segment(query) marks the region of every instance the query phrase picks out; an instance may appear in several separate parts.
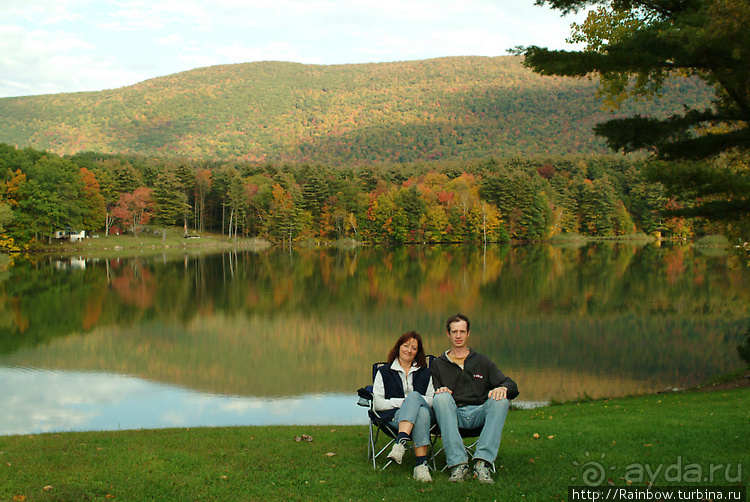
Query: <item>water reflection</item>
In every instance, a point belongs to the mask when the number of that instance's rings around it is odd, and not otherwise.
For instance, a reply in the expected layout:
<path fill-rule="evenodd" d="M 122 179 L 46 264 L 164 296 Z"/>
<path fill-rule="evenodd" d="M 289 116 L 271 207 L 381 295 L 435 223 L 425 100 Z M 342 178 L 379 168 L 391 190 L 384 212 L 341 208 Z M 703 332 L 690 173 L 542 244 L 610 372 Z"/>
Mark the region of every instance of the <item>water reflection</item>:
<path fill-rule="evenodd" d="M 26 369 L 0 368 L 0 379 L 4 386 L 4 409 L 13 411 L 0 414 L 0 434 L 6 435 L 81 430 L 120 430 L 145 428 L 252 425 L 291 425 L 322 424 L 343 425 L 365 423 L 363 413 L 350 394 L 305 395 L 282 398 L 261 398 L 214 395 L 126 376 L 100 373 L 45 371 L 31 371 Z"/>
<path fill-rule="evenodd" d="M 491 357 L 518 382 L 525 402 L 621 395 L 690 386 L 742 365 L 735 349 L 748 325 L 748 267 L 732 256 L 708 256 L 688 246 L 648 246 L 599 244 L 565 248 L 542 245 L 480 249 L 460 246 L 434 246 L 379 249 L 277 251 L 85 260 L 81 259 L 19 261 L 0 280 L 0 370 L 0 400 L 5 404 L 31 395 L 50 409 L 19 407 L 9 431 L 24 421 L 41 430 L 209 425 L 283 423 L 281 409 L 298 410 L 291 419 L 345 424 L 361 418 L 354 391 L 369 380 L 371 363 L 384 357 L 397 335 L 413 329 L 423 334 L 428 351 L 436 354 L 447 348 L 443 324 L 446 316 L 461 310 L 472 318 L 473 346 Z M 60 379 L 71 389 L 63 406 L 44 391 Z M 151 423 L 120 423 L 132 414 L 155 417 Z M 233 405 L 247 410 L 241 415 L 211 413 Z M 139 401 L 121 404 L 127 395 Z M 197 403 L 212 402 L 204 411 Z M 31 373 L 9 368 L 34 368 Z"/>

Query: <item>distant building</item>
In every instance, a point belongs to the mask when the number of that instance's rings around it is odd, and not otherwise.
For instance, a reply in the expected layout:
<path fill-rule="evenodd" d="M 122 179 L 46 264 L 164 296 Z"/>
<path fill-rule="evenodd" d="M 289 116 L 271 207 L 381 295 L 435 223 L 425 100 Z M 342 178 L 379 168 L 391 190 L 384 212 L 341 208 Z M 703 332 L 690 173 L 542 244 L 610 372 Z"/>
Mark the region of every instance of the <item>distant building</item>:
<path fill-rule="evenodd" d="M 64 230 L 55 231 L 53 235 L 54 239 L 62 240 L 66 239 L 72 242 L 79 242 L 86 238 L 85 231 L 72 231 L 70 229 Z"/>

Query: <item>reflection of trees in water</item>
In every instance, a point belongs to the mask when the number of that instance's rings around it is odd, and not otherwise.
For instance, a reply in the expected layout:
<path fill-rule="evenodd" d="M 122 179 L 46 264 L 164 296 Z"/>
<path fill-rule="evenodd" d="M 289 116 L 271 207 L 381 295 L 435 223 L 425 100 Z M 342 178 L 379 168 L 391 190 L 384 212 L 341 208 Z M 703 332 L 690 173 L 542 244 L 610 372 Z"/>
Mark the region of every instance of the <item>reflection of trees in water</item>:
<path fill-rule="evenodd" d="M 136 258 L 129 262 L 127 266 L 124 266 L 119 274 L 109 278 L 109 282 L 112 288 L 118 293 L 121 300 L 124 304 L 138 307 L 144 309 L 153 306 L 156 287 L 152 272 L 148 269 L 141 266 L 141 261 Z"/>
<path fill-rule="evenodd" d="M 383 358 L 396 336 L 412 328 L 423 334 L 430 353 L 445 350 L 444 317 L 461 310 L 472 317 L 476 348 L 491 355 L 508 372 L 523 377 L 524 399 L 545 398 L 556 389 L 570 393 L 626 393 L 664 382 L 677 384 L 713 375 L 736 364 L 735 339 L 746 316 L 748 270 L 728 257 L 709 259 L 686 248 L 602 244 L 563 248 L 538 245 L 487 247 L 442 246 L 338 250 L 318 248 L 296 252 L 237 252 L 214 255 L 187 255 L 176 261 L 135 259 L 90 263 L 84 272 L 63 274 L 38 264 L 13 268 L 14 280 L 4 282 L 0 307 L 26 317 L 26 337 L 0 336 L 10 352 L 24 346 L 37 348 L 16 360 L 13 364 L 59 368 L 113 370 L 223 394 L 256 395 L 284 395 L 335 391 L 348 392 L 368 379 L 370 363 Z M 73 300 L 65 312 L 54 299 L 63 296 Z M 17 333 L 22 325 L 14 322 L 1 333 Z M 52 334 L 31 343 L 33 335 L 44 332 Z M 19 276 L 28 286 L 10 286 Z M 83 330 L 92 330 L 84 337 L 76 336 Z"/>
<path fill-rule="evenodd" d="M 738 354 L 743 361 L 747 364 L 750 364 L 750 327 L 748 327 L 743 336 L 740 343 L 737 347 Z"/>

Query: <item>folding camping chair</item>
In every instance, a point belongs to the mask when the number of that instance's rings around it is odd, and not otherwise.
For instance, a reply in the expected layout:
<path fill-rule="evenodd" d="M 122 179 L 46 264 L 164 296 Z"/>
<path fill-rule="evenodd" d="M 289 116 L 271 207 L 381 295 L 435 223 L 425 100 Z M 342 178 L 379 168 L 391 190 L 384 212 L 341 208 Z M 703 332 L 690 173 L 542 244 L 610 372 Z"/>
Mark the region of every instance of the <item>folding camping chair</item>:
<path fill-rule="evenodd" d="M 359 405 L 368 408 L 368 416 L 369 420 L 368 429 L 368 459 L 372 459 L 373 469 L 377 468 L 376 460 L 387 449 L 392 446 L 395 441 L 398 431 L 385 422 L 374 408 L 373 383 L 359 389 L 358 388 Z M 374 382 L 376 376 L 379 369 L 388 363 L 382 362 L 373 363 L 372 370 L 372 382 Z M 388 438 L 387 444 L 376 452 L 377 446 L 377 442 L 381 432 Z M 390 464 L 390 460 L 381 468 L 384 469 Z"/>
<path fill-rule="evenodd" d="M 377 468 L 377 459 L 388 449 L 394 444 L 398 433 L 398 429 L 393 427 L 386 421 L 381 416 L 374 408 L 373 384 L 370 384 L 366 386 L 358 389 L 359 405 L 368 408 L 368 416 L 369 420 L 368 429 L 368 459 L 372 459 L 373 469 Z M 381 362 L 373 363 L 372 370 L 372 381 L 374 382 L 376 376 L 379 369 L 389 363 Z M 378 449 L 377 443 L 381 433 L 389 440 L 382 448 Z M 432 447 L 437 436 L 431 435 L 431 440 L 430 451 L 432 451 Z M 393 461 L 389 459 L 381 469 L 382 470 L 389 466 Z M 430 454 L 428 458 L 433 459 L 435 456 Z M 435 464 L 433 460 L 432 465 L 433 471 L 435 468 Z M 427 357 L 431 361 L 432 356 Z"/>

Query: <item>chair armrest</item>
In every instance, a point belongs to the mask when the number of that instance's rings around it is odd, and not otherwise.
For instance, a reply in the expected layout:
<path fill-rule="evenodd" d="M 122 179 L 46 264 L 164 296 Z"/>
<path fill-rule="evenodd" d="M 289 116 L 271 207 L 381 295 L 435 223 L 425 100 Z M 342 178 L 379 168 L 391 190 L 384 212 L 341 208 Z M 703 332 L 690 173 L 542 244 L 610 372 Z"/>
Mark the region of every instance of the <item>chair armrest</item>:
<path fill-rule="evenodd" d="M 372 386 L 371 385 L 358 389 L 357 393 L 359 397 L 358 405 L 365 407 L 370 407 L 372 402 L 373 398 Z"/>

